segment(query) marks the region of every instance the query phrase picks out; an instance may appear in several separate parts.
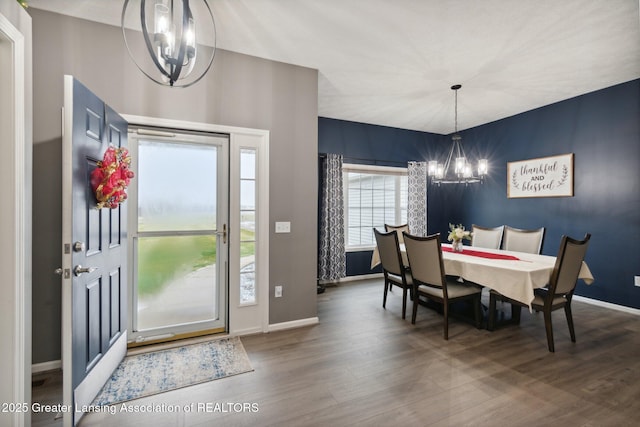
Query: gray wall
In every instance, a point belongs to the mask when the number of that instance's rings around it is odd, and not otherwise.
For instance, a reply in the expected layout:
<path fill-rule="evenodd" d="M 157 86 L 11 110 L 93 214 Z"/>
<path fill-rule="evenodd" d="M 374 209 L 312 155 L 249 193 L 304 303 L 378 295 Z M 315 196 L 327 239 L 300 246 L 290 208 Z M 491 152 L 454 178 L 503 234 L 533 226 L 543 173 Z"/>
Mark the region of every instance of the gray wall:
<path fill-rule="evenodd" d="M 120 113 L 270 130 L 270 324 L 316 317 L 317 211 L 317 70 L 280 63 L 222 50 L 217 51 L 213 67 L 201 82 L 187 89 L 165 88 L 152 82 L 140 73 L 128 56 L 119 28 L 29 8 L 33 19 L 34 77 L 34 245 L 33 322 L 33 363 L 60 359 L 60 282 L 51 272 L 60 265 L 61 219 L 61 176 L 60 172 L 61 126 L 60 110 L 63 102 L 63 74 L 72 74 Z M 274 221 L 291 221 L 291 234 L 274 234 Z M 283 298 L 273 299 L 273 288 L 277 283 L 284 286 Z"/>

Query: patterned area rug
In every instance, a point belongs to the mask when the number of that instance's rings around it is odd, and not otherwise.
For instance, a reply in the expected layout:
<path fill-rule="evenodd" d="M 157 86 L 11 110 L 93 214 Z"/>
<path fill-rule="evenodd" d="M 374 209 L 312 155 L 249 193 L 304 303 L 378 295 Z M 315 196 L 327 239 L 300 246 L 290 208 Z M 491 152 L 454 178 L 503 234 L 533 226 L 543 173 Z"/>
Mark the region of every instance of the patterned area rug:
<path fill-rule="evenodd" d="M 92 405 L 101 406 L 114 404 L 192 385 L 243 373 L 253 370 L 241 341 L 238 337 L 231 337 L 174 348 L 125 357 L 94 401 Z"/>

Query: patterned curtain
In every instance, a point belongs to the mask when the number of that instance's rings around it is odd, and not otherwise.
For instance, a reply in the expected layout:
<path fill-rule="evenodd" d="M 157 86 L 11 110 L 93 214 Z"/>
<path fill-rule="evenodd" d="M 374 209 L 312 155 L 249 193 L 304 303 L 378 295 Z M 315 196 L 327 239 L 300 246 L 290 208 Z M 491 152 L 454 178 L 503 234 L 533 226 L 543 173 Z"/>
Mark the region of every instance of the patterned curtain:
<path fill-rule="evenodd" d="M 427 194 L 428 172 L 428 166 L 427 162 L 408 162 L 408 222 L 410 233 L 414 235 L 423 236 L 427 236 Z"/>
<path fill-rule="evenodd" d="M 322 163 L 321 176 L 320 227 L 319 246 L 318 275 L 320 280 L 334 281 L 346 276 L 346 255 L 345 250 L 343 189 L 342 168 L 343 159 L 342 155 L 328 154 Z"/>

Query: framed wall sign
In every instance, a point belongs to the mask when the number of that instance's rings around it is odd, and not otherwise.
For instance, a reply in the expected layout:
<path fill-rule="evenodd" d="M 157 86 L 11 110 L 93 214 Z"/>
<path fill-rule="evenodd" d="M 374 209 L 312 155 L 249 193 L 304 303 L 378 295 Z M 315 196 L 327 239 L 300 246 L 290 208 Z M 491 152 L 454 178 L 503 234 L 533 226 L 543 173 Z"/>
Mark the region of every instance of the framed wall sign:
<path fill-rule="evenodd" d="M 552 197 L 572 197 L 574 186 L 574 153 L 569 154 L 511 162 L 507 163 L 507 198 Z"/>

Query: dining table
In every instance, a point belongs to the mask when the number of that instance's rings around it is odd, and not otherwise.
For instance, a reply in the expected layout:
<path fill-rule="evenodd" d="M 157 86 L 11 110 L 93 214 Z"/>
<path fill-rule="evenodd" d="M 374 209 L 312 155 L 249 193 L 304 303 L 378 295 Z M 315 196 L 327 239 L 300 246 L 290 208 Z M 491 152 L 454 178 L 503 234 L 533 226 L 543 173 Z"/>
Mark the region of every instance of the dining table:
<path fill-rule="evenodd" d="M 545 255 L 468 246 L 463 246 L 462 252 L 453 251 L 451 244 L 442 243 L 441 247 L 445 274 L 492 289 L 509 298 L 520 302 L 526 305 L 531 309 L 531 304 L 535 296 L 533 291 L 537 288 L 547 287 L 556 262 L 556 256 Z M 587 264 L 583 261 L 578 278 L 583 280 L 588 285 L 594 282 L 594 278 Z M 371 269 L 381 263 L 377 246 L 372 253 Z M 408 265 L 404 244 L 399 244 L 404 264 Z"/>

